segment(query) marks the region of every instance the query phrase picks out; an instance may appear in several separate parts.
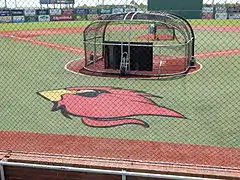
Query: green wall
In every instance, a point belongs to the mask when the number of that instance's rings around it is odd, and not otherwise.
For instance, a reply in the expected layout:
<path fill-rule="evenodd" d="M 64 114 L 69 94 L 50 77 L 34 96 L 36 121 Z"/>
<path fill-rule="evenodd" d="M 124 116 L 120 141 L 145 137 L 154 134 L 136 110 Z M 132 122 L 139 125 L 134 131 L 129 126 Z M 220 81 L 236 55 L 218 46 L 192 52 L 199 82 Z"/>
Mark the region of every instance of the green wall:
<path fill-rule="evenodd" d="M 148 10 L 151 11 L 165 11 L 179 15 L 189 19 L 196 19 L 201 18 L 202 7 L 203 5 L 203 0 L 148 0 Z"/>

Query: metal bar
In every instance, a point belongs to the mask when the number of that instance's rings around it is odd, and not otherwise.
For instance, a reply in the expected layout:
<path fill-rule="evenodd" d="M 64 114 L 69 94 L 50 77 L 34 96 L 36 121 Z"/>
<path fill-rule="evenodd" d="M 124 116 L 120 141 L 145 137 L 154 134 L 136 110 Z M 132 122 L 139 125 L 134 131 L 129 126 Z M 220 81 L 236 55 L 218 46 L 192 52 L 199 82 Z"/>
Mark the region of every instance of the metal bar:
<path fill-rule="evenodd" d="M 105 174 L 110 174 L 124 176 L 146 177 L 153 178 L 162 178 L 166 179 L 183 180 L 214 180 L 211 178 L 204 178 L 194 177 L 182 176 L 172 175 L 156 174 L 146 173 L 132 172 L 122 171 L 110 170 L 96 169 L 84 168 L 80 168 L 64 166 L 63 166 L 43 165 L 39 164 L 17 163 L 19 162 L 6 162 L 0 161 L 0 165 L 3 166 L 11 166 L 20 167 L 33 168 L 37 168 L 51 170 L 63 171 L 78 172 L 94 173 Z"/>
<path fill-rule="evenodd" d="M 122 180 L 127 180 L 126 177 L 127 176 L 123 174 L 122 176 Z M 122 172 L 127 172 L 123 170 Z"/>
<path fill-rule="evenodd" d="M 189 40 L 189 41 L 183 44 L 175 45 L 177 44 L 162 45 L 149 45 L 135 44 L 131 44 L 131 46 L 139 46 L 143 47 L 141 46 L 148 47 L 167 47 L 165 48 L 170 47 L 183 47 L 189 43 L 190 43 L 191 40 Z M 109 43 L 98 43 L 86 42 L 86 41 L 82 43 L 86 44 L 90 44 L 103 45 L 116 45 L 121 46 L 120 41 L 119 44 Z M 128 44 L 123 44 L 123 46 L 128 46 Z"/>
<path fill-rule="evenodd" d="M 96 37 L 91 37 L 85 40 L 86 41 L 95 39 L 104 37 L 102 36 L 94 36 Z"/>
<path fill-rule="evenodd" d="M 155 78 L 164 77 L 179 76 L 186 74 L 184 73 L 188 72 L 189 68 L 188 68 L 183 71 L 177 73 L 167 74 L 151 74 L 141 73 L 137 74 L 137 75 L 149 77 L 157 77 Z M 113 74 L 119 74 L 119 70 L 115 70 L 114 72 L 110 72 L 102 70 L 97 70 L 93 69 L 95 70 L 85 67 L 83 68 L 87 70 L 87 71 L 100 73 Z M 134 74 L 133 72 L 132 74 L 130 70 L 128 73 L 128 75 L 136 75 L 136 73 L 134 70 Z M 140 78 L 143 79 L 148 79 L 146 78 Z M 87 76 L 86 74 L 85 76 Z"/>
<path fill-rule="evenodd" d="M 135 12 L 132 16 L 130 20 L 132 21 L 136 14 L 140 13 L 139 12 Z"/>
<path fill-rule="evenodd" d="M 3 165 L 0 164 L 0 170 L 1 180 L 5 180 L 5 177 Z"/>
<path fill-rule="evenodd" d="M 128 15 L 132 13 L 133 12 L 129 12 L 124 16 L 123 20 L 125 21 Z"/>

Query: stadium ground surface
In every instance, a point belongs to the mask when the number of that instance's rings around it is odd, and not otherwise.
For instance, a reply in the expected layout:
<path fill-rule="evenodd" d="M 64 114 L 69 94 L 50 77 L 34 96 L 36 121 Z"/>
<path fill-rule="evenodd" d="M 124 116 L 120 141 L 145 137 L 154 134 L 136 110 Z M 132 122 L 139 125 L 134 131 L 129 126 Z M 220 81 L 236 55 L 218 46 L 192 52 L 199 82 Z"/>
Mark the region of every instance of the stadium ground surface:
<path fill-rule="evenodd" d="M 234 127 L 239 127 L 238 114 L 234 113 L 240 98 L 236 91 L 240 85 L 238 78 L 240 74 L 238 70 L 230 73 L 225 70 L 237 69 L 234 60 L 240 58 L 240 49 L 237 41 L 228 41 L 233 37 L 239 37 L 240 27 L 240 21 L 192 21 L 196 36 L 196 59 L 202 65 L 202 69 L 196 73 L 182 77 L 164 79 L 148 80 L 86 76 L 77 75 L 65 69 L 66 65 L 73 60 L 83 59 L 84 53 L 82 42 L 82 32 L 86 23 L 46 23 L 12 24 L 4 24 L 0 29 L 0 43 L 2 44 L 1 57 L 4 61 L 0 69 L 1 73 L 0 79 L 4 86 L 0 101 L 2 105 L 0 128 L 0 150 L 12 153 L 17 152 L 49 155 L 55 155 L 92 158 L 108 160 L 151 164 L 152 166 L 163 165 L 169 165 L 188 166 L 215 169 L 220 175 L 222 170 L 236 176 L 240 173 L 240 131 Z M 99 88 L 116 88 L 155 94 L 150 99 L 157 104 L 181 113 L 187 118 L 179 118 L 138 115 L 138 119 L 144 120 L 150 128 L 134 125 L 127 125 L 110 128 L 97 128 L 86 126 L 83 119 L 74 116 L 69 120 L 59 112 L 51 112 L 52 103 L 42 98 L 37 93 L 43 91 L 75 87 L 88 87 L 95 86 Z M 226 104 L 222 103 L 225 93 L 232 99 Z M 226 92 L 225 87 L 232 87 Z M 144 86 L 138 82 L 144 81 Z M 156 89 L 156 84 L 159 84 L 159 89 Z M 192 92 L 187 95 L 186 90 Z M 223 109 L 229 113 L 222 113 Z M 210 93 L 217 90 L 219 93 Z M 190 109 L 194 106 L 194 111 Z"/>

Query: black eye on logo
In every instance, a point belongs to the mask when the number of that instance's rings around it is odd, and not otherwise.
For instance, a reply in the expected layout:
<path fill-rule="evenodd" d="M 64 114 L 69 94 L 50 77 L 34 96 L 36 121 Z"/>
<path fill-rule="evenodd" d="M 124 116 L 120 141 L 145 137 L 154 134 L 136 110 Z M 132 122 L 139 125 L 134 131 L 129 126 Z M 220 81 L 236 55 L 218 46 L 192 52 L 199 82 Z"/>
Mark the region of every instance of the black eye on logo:
<path fill-rule="evenodd" d="M 76 93 L 77 95 L 87 97 L 91 97 L 89 98 L 93 97 L 96 97 L 101 94 L 104 93 L 111 93 L 105 90 L 89 90 L 91 91 L 82 92 L 80 91 Z"/>

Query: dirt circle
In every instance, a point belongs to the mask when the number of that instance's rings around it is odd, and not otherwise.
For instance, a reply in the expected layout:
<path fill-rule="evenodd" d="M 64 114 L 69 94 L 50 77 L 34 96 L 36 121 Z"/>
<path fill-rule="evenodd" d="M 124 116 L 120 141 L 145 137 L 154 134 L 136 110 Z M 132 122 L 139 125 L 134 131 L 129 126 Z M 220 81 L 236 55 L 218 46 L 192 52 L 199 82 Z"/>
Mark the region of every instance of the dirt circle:
<path fill-rule="evenodd" d="M 96 67 L 96 69 L 92 68 L 85 68 L 85 63 L 84 59 L 80 59 L 76 60 L 73 60 L 66 64 L 65 67 L 66 70 L 75 74 L 91 76 L 107 77 L 120 78 L 142 78 L 147 79 L 166 78 L 175 76 L 186 75 L 198 72 L 202 67 L 203 66 L 199 63 L 196 63 L 196 66 L 189 69 L 186 73 L 177 75 L 171 75 L 161 76 L 151 75 L 151 72 L 148 73 L 150 74 L 142 75 L 137 74 L 122 75 L 117 71 L 116 70 L 112 71 L 111 69 L 105 71 L 104 67 L 101 63 L 98 67 L 98 65 L 94 66 Z"/>

